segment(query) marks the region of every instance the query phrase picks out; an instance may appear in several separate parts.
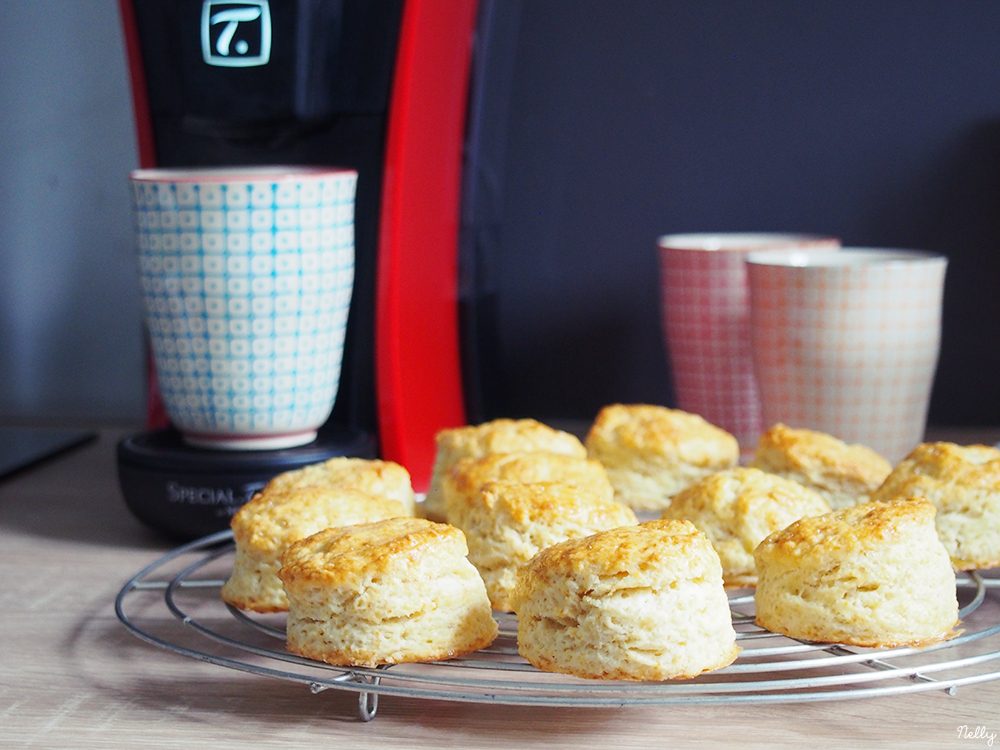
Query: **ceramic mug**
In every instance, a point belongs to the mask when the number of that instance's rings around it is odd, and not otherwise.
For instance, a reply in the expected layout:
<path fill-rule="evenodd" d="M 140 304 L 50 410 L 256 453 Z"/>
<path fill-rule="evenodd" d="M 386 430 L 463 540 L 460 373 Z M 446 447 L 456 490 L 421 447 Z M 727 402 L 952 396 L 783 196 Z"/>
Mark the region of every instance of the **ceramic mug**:
<path fill-rule="evenodd" d="M 144 310 L 158 383 L 168 416 L 189 444 L 226 449 L 276 449 L 309 443 L 329 416 L 337 394 L 354 270 L 354 202 L 357 174 L 354 170 L 325 167 L 272 166 L 252 167 L 136 170 L 130 176 Z"/>
<path fill-rule="evenodd" d="M 939 355 L 943 290 L 947 259 L 941 255 L 911 250 L 847 248 L 835 253 L 760 252 L 750 254 L 747 261 L 751 295 L 751 324 L 754 360 L 765 423 L 783 422 L 791 426 L 820 430 L 846 441 L 867 444 L 895 464 L 923 439 L 932 384 Z"/>
<path fill-rule="evenodd" d="M 661 310 L 666 343 L 678 405 L 683 410 L 696 413 L 733 434 L 745 452 L 753 448 L 762 430 L 761 412 L 750 347 L 749 298 L 745 261 L 749 252 L 773 249 L 795 249 L 808 252 L 837 249 L 841 243 L 836 238 L 813 235 L 778 233 L 667 234 L 658 240 L 661 275 Z"/>

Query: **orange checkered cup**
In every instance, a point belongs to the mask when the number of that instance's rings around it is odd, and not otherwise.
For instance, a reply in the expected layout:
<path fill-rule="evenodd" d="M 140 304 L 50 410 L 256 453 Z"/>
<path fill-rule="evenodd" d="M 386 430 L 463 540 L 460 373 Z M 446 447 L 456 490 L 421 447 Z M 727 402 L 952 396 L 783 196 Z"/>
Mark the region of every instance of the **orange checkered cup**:
<path fill-rule="evenodd" d="M 798 252 L 834 251 L 841 245 L 836 238 L 812 235 L 781 233 L 668 234 L 658 239 L 661 280 L 661 307 L 666 344 L 678 406 L 685 411 L 696 413 L 736 436 L 744 453 L 752 450 L 762 430 L 761 411 L 751 355 L 746 257 L 752 251 L 791 250 Z"/>
<path fill-rule="evenodd" d="M 865 444 L 896 463 L 923 439 L 932 384 L 939 355 L 943 290 L 947 259 L 941 255 L 913 250 L 846 248 L 836 253 L 754 252 L 746 257 L 750 290 L 750 324 L 754 365 L 761 398 L 762 416 L 766 426 L 778 422 L 828 433 L 846 441 Z"/>

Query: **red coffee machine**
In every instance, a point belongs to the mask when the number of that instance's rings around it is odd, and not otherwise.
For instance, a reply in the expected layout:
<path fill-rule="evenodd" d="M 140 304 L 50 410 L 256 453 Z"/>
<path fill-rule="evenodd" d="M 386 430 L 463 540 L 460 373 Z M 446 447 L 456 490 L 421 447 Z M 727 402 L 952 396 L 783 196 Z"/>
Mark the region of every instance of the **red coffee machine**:
<path fill-rule="evenodd" d="M 194 537 L 226 527 L 233 511 L 275 473 L 337 455 L 376 456 L 406 465 L 419 492 L 429 480 L 436 430 L 465 423 L 459 344 L 457 293 L 459 216 L 463 142 L 477 1 L 389 0 L 119 0 L 132 85 L 141 167 L 283 164 L 341 165 L 359 170 L 355 224 L 356 273 L 339 393 L 332 415 L 314 444 L 286 450 L 242 452 L 205 450 L 185 445 L 169 427 L 150 367 L 148 431 L 128 437 L 119 445 L 119 476 L 127 504 L 142 521 L 173 536 Z"/>

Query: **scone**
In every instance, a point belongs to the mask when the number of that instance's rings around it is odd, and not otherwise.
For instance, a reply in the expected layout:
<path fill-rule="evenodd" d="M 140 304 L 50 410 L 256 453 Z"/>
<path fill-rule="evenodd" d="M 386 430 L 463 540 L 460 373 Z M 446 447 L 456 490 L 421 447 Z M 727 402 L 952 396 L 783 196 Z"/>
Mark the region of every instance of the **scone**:
<path fill-rule="evenodd" d="M 873 494 L 874 499 L 890 499 L 898 497 L 917 496 L 926 498 L 937 507 L 936 524 L 938 535 L 948 552 L 956 569 L 967 570 L 1000 566 L 1000 450 L 986 445 L 961 446 L 951 443 L 939 442 L 919 445 L 899 464 Z"/>
<path fill-rule="evenodd" d="M 401 505 L 395 501 L 354 490 L 326 487 L 303 487 L 284 490 L 271 489 L 261 492 L 240 508 L 231 521 L 236 548 L 232 573 L 220 592 L 223 600 L 240 609 L 262 612 L 284 611 L 287 607 L 287 599 L 277 574 L 282 554 L 290 544 L 326 528 L 379 520 L 401 515 Z"/>
<path fill-rule="evenodd" d="M 288 594 L 287 647 L 291 652 L 335 665 L 373 666 L 451 658 L 489 646 L 498 632 L 482 580 L 466 557 L 467 549 L 463 533 L 454 527 L 415 518 L 401 518 L 323 531 L 292 545 L 285 553 L 279 574 Z"/>
<path fill-rule="evenodd" d="M 728 665 L 739 655 L 718 556 L 706 537 L 687 521 L 663 520 L 619 528 L 547 547 L 520 569 L 512 603 L 518 617 L 518 648 L 521 655 L 539 669 L 598 679 L 659 680 L 690 677 Z"/>
<path fill-rule="evenodd" d="M 586 449 L 577 437 L 569 433 L 555 429 L 533 419 L 511 419 L 501 418 L 477 425 L 441 430 L 435 437 L 436 451 L 431 481 L 423 507 L 423 515 L 434 520 L 445 520 L 445 505 L 442 485 L 445 476 L 454 464 L 464 458 L 480 458 L 487 455 L 539 451 L 561 454 L 578 458 L 586 458 Z"/>
<path fill-rule="evenodd" d="M 871 493 L 882 483 L 892 468 L 888 461 L 872 449 L 859 444 L 848 444 L 828 434 L 805 429 L 794 429 L 779 423 L 774 425 L 762 435 L 750 466 L 796 481 L 819 492 L 834 510 L 869 501 Z"/>
<path fill-rule="evenodd" d="M 936 534 L 934 524 L 935 508 L 929 501 L 917 498 L 888 501 L 874 501 L 816 517 L 804 518 L 766 538 L 755 551 L 758 580 L 755 597 L 757 623 L 766 629 L 798 639 L 875 647 L 923 645 L 950 637 L 958 620 L 956 581 L 947 553 Z"/>
<path fill-rule="evenodd" d="M 617 404 L 603 407 L 584 441 L 590 456 L 605 465 L 617 500 L 637 510 L 659 511 L 668 507 L 673 496 L 695 482 L 715 472 L 735 466 L 739 458 L 739 448 L 736 438 L 697 415 L 653 405 L 627 405 Z"/>
<path fill-rule="evenodd" d="M 612 500 L 614 493 L 603 466 L 596 461 L 559 454 L 543 452 L 492 454 L 479 458 L 464 458 L 455 463 L 443 478 L 442 485 L 445 515 L 451 520 L 451 507 L 466 507 L 475 502 L 484 485 L 492 481 L 510 481 L 528 484 L 543 482 L 558 482 L 586 489 L 608 501 Z"/>
<path fill-rule="evenodd" d="M 450 507 L 449 514 L 453 523 L 465 533 L 469 548 L 469 558 L 482 576 L 493 608 L 502 611 L 511 611 L 510 599 L 519 566 L 527 562 L 542 549 L 565 540 L 587 536 L 596 532 L 638 523 L 634 514 L 628 507 L 608 499 L 604 493 L 557 482 L 529 484 L 506 481 L 495 481 L 486 483 L 480 492 L 462 496 L 462 503 Z"/>
<path fill-rule="evenodd" d="M 397 501 L 402 505 L 401 515 L 413 516 L 415 501 L 410 476 L 406 469 L 395 462 L 344 457 L 337 457 L 277 475 L 265 487 L 263 492 L 284 491 L 292 488 L 309 487 L 340 487 L 353 489 Z"/>
<path fill-rule="evenodd" d="M 734 468 L 713 475 L 693 485 L 675 496 L 663 518 L 688 519 L 709 538 L 719 555 L 726 586 L 748 586 L 757 583 L 753 551 L 764 538 L 803 517 L 829 513 L 831 509 L 818 493 L 790 480 L 752 468 Z"/>

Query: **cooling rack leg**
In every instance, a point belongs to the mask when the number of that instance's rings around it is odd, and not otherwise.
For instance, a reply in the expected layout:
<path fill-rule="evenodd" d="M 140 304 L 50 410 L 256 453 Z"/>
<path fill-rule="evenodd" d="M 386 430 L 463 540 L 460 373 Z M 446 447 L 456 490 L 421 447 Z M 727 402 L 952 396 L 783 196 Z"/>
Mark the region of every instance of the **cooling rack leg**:
<path fill-rule="evenodd" d="M 358 717 L 361 721 L 366 722 L 371 721 L 375 716 L 378 709 L 379 697 L 378 693 L 373 692 L 363 691 L 358 694 Z M 380 680 L 379 676 L 366 676 L 358 675 L 355 679 L 360 683 L 374 685 L 378 685 Z"/>

